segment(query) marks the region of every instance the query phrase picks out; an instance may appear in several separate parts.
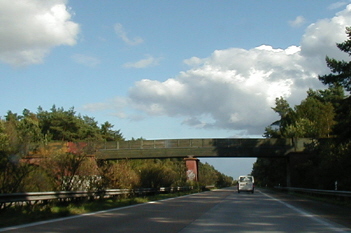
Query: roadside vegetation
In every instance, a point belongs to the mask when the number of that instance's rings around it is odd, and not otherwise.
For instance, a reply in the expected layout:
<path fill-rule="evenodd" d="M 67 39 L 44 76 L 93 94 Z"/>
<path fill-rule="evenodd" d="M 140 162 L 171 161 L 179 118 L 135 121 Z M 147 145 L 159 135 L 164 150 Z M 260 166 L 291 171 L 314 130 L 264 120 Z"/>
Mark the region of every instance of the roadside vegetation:
<path fill-rule="evenodd" d="M 125 140 L 120 130 L 113 130 L 113 124 L 106 122 L 100 125 L 91 117 L 77 115 L 73 108 L 66 110 L 53 106 L 50 111 L 46 111 L 39 107 L 36 114 L 26 109 L 20 114 L 9 111 L 0 122 L 0 193 L 34 192 L 51 191 L 97 190 L 123 188 L 153 188 L 192 185 L 187 183 L 185 162 L 181 159 L 167 159 L 111 160 L 107 161 L 97 160 L 95 156 L 99 143 L 107 141 Z M 231 186 L 232 178 L 220 173 L 208 164 L 202 164 L 202 185 L 213 185 L 219 187 Z"/>
<path fill-rule="evenodd" d="M 126 189 L 194 186 L 199 187 L 203 186 L 226 187 L 232 184 L 233 179 L 219 172 L 212 165 L 200 163 L 202 182 L 187 182 L 185 161 L 181 158 L 159 159 L 111 160 L 97 160 L 95 155 L 98 147 L 102 142 L 108 141 L 125 140 L 120 130 L 113 130 L 113 124 L 106 122 L 100 125 L 92 117 L 77 115 L 73 108 L 67 110 L 53 106 L 50 111 L 46 111 L 39 107 L 36 114 L 26 109 L 20 114 L 9 111 L 0 121 L 0 194 L 12 193 L 58 191 L 73 191 L 77 190 L 90 191 L 95 191 L 107 189 Z M 0 227 L 8 226 L 42 220 L 67 216 L 151 201 L 187 194 L 183 193 L 160 194 L 153 196 L 138 197 L 134 196 L 112 199 L 76 202 L 67 202 L 51 201 L 43 204 L 5 205 L 0 203 Z"/>
<path fill-rule="evenodd" d="M 289 138 L 292 140 L 295 138 L 310 138 L 315 139 L 315 143 L 312 143 L 306 153 L 298 155 L 294 155 L 290 156 L 291 186 L 295 187 L 325 189 L 334 190 L 337 181 L 337 186 L 338 190 L 351 190 L 351 175 L 350 171 L 351 163 L 351 72 L 350 74 L 351 61 L 340 61 L 327 57 L 326 62 L 331 71 L 330 74 L 319 76 L 320 81 L 329 87 L 324 90 L 308 90 L 306 98 L 298 105 L 291 107 L 287 101 L 282 97 L 276 99 L 276 106 L 272 108 L 279 116 L 280 118 L 265 129 L 264 137 L 269 138 Z M 286 186 L 286 176 L 287 172 L 286 159 L 280 159 L 258 158 L 254 165 L 252 174 L 256 179 L 257 185 L 264 187 L 282 186 Z M 337 48 L 351 56 L 351 27 L 346 29 L 346 33 L 348 38 L 345 42 L 337 44 Z"/>
<path fill-rule="evenodd" d="M 199 191 L 198 188 L 190 191 L 160 194 L 145 196 L 127 196 L 116 198 L 93 200 L 87 200 L 76 202 L 65 202 L 53 201 L 47 204 L 43 204 L 19 206 L 14 206 L 4 211 L 0 211 L 0 228 L 11 226 L 24 224 L 51 219 L 71 216 L 94 212 L 132 205 L 146 203 L 152 201 L 156 201 L 190 194 Z"/>
<path fill-rule="evenodd" d="M 95 156 L 97 144 L 107 141 L 125 140 L 120 130 L 113 130 L 113 124 L 106 122 L 100 125 L 92 117 L 77 115 L 73 108 L 67 110 L 53 106 L 50 111 L 45 111 L 40 106 L 35 114 L 25 108 L 21 115 L 10 111 L 0 121 L 0 193 L 86 190 L 91 191 L 107 189 L 125 188 L 129 189 L 138 188 L 152 188 L 194 185 L 187 182 L 186 169 L 183 159 L 107 160 L 97 160 Z M 224 175 L 208 164 L 202 164 L 201 175 L 203 177 L 201 185 L 212 185 L 218 187 L 231 186 L 232 178 Z"/>

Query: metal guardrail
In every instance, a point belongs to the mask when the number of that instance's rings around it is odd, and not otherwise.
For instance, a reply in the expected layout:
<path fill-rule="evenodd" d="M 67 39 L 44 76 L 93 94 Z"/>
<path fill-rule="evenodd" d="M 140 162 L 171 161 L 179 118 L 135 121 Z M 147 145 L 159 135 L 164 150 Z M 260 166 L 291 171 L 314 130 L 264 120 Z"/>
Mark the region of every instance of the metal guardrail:
<path fill-rule="evenodd" d="M 286 191 L 290 191 L 304 193 L 311 194 L 315 194 L 329 196 L 342 197 L 346 197 L 350 198 L 351 196 L 351 191 L 339 191 L 329 190 L 311 189 L 300 188 L 286 187 L 282 187 L 276 186 L 273 188 Z"/>
<path fill-rule="evenodd" d="M 54 200 L 60 200 L 60 199 L 64 200 L 68 199 L 85 198 L 106 198 L 121 195 L 131 194 L 138 195 L 154 194 L 156 193 L 181 191 L 185 191 L 193 189 L 193 187 L 171 187 L 167 188 L 163 187 L 159 189 L 150 188 L 130 189 L 110 189 L 99 191 L 92 192 L 90 191 L 69 191 L 47 192 L 36 192 L 20 193 L 4 194 L 0 194 L 0 207 L 7 203 L 27 203 L 43 201 Z"/>

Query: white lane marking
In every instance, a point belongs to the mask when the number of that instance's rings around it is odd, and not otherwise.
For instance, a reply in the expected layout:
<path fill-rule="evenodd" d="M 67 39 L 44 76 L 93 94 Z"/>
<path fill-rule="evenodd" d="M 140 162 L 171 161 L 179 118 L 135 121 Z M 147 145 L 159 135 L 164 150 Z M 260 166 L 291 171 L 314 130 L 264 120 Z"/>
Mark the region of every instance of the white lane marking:
<path fill-rule="evenodd" d="M 164 202 L 176 199 L 190 196 L 195 195 L 200 193 L 192 193 L 194 194 L 189 194 L 187 195 L 170 198 L 158 200 L 159 201 L 151 201 L 146 203 L 138 204 L 110 209 L 94 212 L 71 216 L 48 220 L 31 223 L 8 227 L 2 228 L 0 228 L 0 232 L 2 232 L 30 227 L 40 225 L 62 221 L 88 216 L 105 213 L 126 209 L 133 208 L 139 206 L 150 204 L 155 204 L 160 202 Z M 203 192 L 201 193 L 205 193 L 207 192 Z"/>
<path fill-rule="evenodd" d="M 123 207 L 119 207 L 111 209 L 100 211 L 82 214 L 80 215 L 76 215 L 67 217 L 63 217 L 55 219 L 48 220 L 36 222 L 32 223 L 9 227 L 4 228 L 0 228 L 0 232 L 2 232 L 12 230 L 20 229 L 24 228 L 29 227 L 51 223 L 63 221 L 72 219 L 79 218 L 92 215 L 98 214 L 111 212 L 117 210 L 121 210 L 134 207 L 136 206 L 145 205 L 149 203 L 142 203 L 144 204 L 139 204 L 128 206 Z"/>
<path fill-rule="evenodd" d="M 335 232 L 345 233 L 351 231 L 347 228 L 342 226 L 336 226 L 336 224 L 332 224 L 312 214 L 306 212 L 280 200 L 269 195 L 260 191 L 257 191 L 264 195 L 280 203 L 293 210 L 297 212 L 303 216 L 310 218 L 315 221 L 327 227 L 331 230 Z"/>

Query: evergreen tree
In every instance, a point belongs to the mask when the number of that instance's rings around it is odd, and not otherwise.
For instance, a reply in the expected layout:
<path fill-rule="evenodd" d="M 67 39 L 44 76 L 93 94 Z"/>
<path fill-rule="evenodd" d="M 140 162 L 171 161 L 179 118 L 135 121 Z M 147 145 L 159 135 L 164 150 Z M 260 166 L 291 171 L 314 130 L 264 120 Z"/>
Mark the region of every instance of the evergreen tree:
<path fill-rule="evenodd" d="M 339 61 L 333 58 L 331 58 L 327 56 L 326 59 L 327 66 L 330 68 L 332 73 L 326 75 L 320 76 L 319 77 L 319 78 L 323 83 L 328 85 L 331 86 L 339 85 L 343 87 L 346 91 L 350 93 L 351 91 L 351 61 Z M 347 27 L 346 29 L 346 33 L 348 38 L 347 40 L 341 43 L 337 43 L 336 46 L 342 51 L 346 53 L 350 56 L 351 56 L 351 27 Z"/>
<path fill-rule="evenodd" d="M 326 59 L 327 66 L 330 68 L 331 72 L 330 74 L 319 76 L 319 78 L 323 83 L 332 87 L 341 86 L 346 92 L 351 93 L 351 61 L 338 60 L 331 58 L 327 56 Z M 337 117 L 336 119 L 338 123 L 335 128 L 335 132 L 341 141 L 350 140 L 351 138 L 351 97 L 349 96 L 340 102 L 340 105 L 337 109 Z M 336 46 L 342 51 L 346 53 L 350 56 L 351 54 L 351 27 L 347 27 L 346 32 L 348 39 L 341 43 L 337 43 Z"/>
<path fill-rule="evenodd" d="M 114 124 L 113 126 L 110 122 L 106 121 L 105 123 L 101 124 L 100 132 L 102 136 L 103 139 L 107 141 L 120 141 L 125 139 L 120 131 L 120 130 L 115 131 L 114 129 L 113 131 Z"/>
<path fill-rule="evenodd" d="M 294 112 L 287 101 L 281 97 L 280 98 L 276 98 L 276 106 L 272 108 L 275 112 L 279 114 L 280 118 L 281 119 L 274 122 L 270 125 L 270 126 L 266 128 L 266 133 L 263 135 L 268 138 L 285 138 L 290 136 L 288 130 L 287 132 L 288 126 L 292 124 L 294 120 Z M 273 126 L 278 126 L 278 129 L 274 129 Z"/>

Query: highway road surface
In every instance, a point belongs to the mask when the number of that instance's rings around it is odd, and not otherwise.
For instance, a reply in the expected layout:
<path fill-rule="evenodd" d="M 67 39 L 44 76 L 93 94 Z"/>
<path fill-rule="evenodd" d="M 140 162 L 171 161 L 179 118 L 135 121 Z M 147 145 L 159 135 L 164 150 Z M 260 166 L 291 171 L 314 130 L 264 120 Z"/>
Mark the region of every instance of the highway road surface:
<path fill-rule="evenodd" d="M 268 232 L 272 233 L 279 232 L 319 232 L 351 232 L 349 217 L 350 210 L 345 209 L 345 219 L 333 217 L 332 213 L 326 214 L 321 210 L 324 205 L 312 203 L 280 194 L 276 194 L 261 190 L 257 190 L 254 194 L 248 193 L 242 193 L 238 194 L 234 188 L 224 189 L 190 195 L 182 197 L 121 208 L 83 215 L 70 217 L 14 227 L 0 229 L 0 232 L 33 233 L 43 232 L 48 233 L 87 233 L 132 232 L 155 233 L 161 232 L 168 233 L 181 233 L 234 232 L 244 233 L 261 232 Z M 331 213 L 337 210 L 329 209 Z"/>

